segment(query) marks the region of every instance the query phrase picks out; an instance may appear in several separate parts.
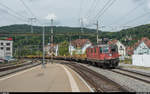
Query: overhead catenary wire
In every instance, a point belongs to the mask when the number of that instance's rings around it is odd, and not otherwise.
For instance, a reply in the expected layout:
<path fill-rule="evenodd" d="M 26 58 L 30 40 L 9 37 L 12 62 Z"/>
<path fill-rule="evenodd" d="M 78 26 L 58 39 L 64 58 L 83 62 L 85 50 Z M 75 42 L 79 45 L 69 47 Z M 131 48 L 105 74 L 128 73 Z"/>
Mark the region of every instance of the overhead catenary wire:
<path fill-rule="evenodd" d="M 108 0 L 103 7 L 96 15 L 94 18 L 95 18 L 99 17 L 97 16 L 100 15 L 101 12 L 104 11 L 104 10 L 107 6 L 112 0 Z"/>
<path fill-rule="evenodd" d="M 92 2 L 90 7 L 85 15 L 87 19 L 88 18 L 89 18 L 90 15 L 93 9 L 95 9 L 97 2 L 98 1 L 100 0 L 91 0 L 94 2 Z"/>
<path fill-rule="evenodd" d="M 82 8 L 84 1 L 85 0 L 80 0 L 80 4 L 79 11 L 79 20 L 82 16 L 82 10 L 83 6 Z"/>
<path fill-rule="evenodd" d="M 90 25 L 91 24 L 96 21 L 109 9 L 113 4 L 116 0 L 108 0 L 105 4 L 99 12 L 98 10 L 98 12 L 93 19 L 91 19 L 90 23 L 91 21 Z"/>
<path fill-rule="evenodd" d="M 88 18 L 92 18 L 90 16 L 92 16 L 93 13 L 94 15 L 94 10 L 98 7 L 97 3 L 98 5 L 101 0 L 97 0 L 97 2 L 95 2 L 95 5 L 92 10 L 91 8 L 91 12 L 88 13 L 92 14 L 88 16 L 90 17 Z"/>
<path fill-rule="evenodd" d="M 103 9 L 100 9 L 96 15 L 91 19 L 90 24 L 94 24 L 92 23 L 98 20 L 97 18 L 105 9 L 111 2 L 113 0 L 108 0 L 104 5 L 102 8 Z"/>
<path fill-rule="evenodd" d="M 25 16 L 21 15 L 12 9 L 5 5 L 1 3 L 0 2 L 0 6 L 1 6 L 9 10 L 8 14 L 16 18 L 17 19 L 19 19 L 23 21 L 28 21 L 26 20 L 27 18 Z M 11 12 L 11 13 L 10 14 L 10 12 Z M 13 13 L 13 14 L 12 15 L 12 13 Z"/>
<path fill-rule="evenodd" d="M 31 18 L 27 18 L 30 19 L 34 19 L 40 23 L 40 24 L 44 24 L 42 23 L 41 22 L 39 19 L 31 10 L 23 0 L 20 0 L 20 1 L 26 9 L 33 17 Z"/>
<path fill-rule="evenodd" d="M 147 16 L 147 14 L 150 14 L 150 12 L 146 12 L 148 13 L 145 13 L 133 19 L 128 21 L 129 22 L 127 22 L 122 25 L 127 25 L 127 24 L 135 22 L 135 21 L 140 19 L 141 18 L 145 16 Z"/>
<path fill-rule="evenodd" d="M 109 5 L 109 6 L 104 9 L 104 11 L 96 18 L 98 19 L 111 7 L 115 2 L 117 0 L 113 0 Z"/>
<path fill-rule="evenodd" d="M 111 24 L 110 25 L 114 24 L 115 22 L 115 24 L 119 22 L 120 21 L 124 20 L 130 15 L 142 6 L 144 6 L 142 5 L 146 2 L 142 2 L 138 4 L 136 5 L 138 6 L 136 6 L 128 12 L 122 17 L 121 17 L 117 20 Z"/>
<path fill-rule="evenodd" d="M 27 6 L 23 0 L 20 0 L 23 5 L 28 11 L 28 13 L 29 11 L 31 15 L 35 17 L 34 13 L 33 13 L 29 7 Z"/>
<path fill-rule="evenodd" d="M 34 16 L 37 21 L 44 26 L 42 26 L 43 28 L 42 32 L 43 30 L 43 39 L 42 37 L 43 43 L 43 58 L 42 62 L 43 68 L 46 68 L 45 63 L 45 48 L 44 50 L 45 46 L 45 28 L 44 23 L 41 23 L 41 22 L 37 17 L 30 9 L 24 2 L 23 0 L 20 0 L 23 4 L 26 9 L 30 12 L 32 16 Z M 32 25 L 31 26 L 32 28 Z"/>

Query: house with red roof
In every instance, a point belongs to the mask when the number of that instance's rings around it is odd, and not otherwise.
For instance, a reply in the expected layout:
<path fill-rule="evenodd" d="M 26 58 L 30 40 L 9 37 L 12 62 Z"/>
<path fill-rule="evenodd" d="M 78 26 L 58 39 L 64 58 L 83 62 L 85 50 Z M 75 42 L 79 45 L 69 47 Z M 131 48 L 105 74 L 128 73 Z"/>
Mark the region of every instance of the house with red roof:
<path fill-rule="evenodd" d="M 128 56 L 132 56 L 133 54 L 134 48 L 130 46 L 128 47 L 126 47 L 126 52 Z"/>
<path fill-rule="evenodd" d="M 85 53 L 87 48 L 92 45 L 92 44 L 89 39 L 79 39 L 71 41 L 69 47 L 69 51 L 70 55 L 73 55 L 73 53 L 76 54 L 84 54 Z"/>
<path fill-rule="evenodd" d="M 134 51 L 133 49 L 132 62 L 132 64 L 138 66 L 150 67 L 150 62 L 149 64 L 150 58 L 150 40 L 148 38 L 144 37 L 136 43 L 135 44 L 133 47 Z"/>
<path fill-rule="evenodd" d="M 145 54 L 150 55 L 150 40 L 148 38 L 144 37 L 142 39 L 135 44 L 133 48 L 134 48 L 133 54 L 136 55 L 141 55 Z"/>

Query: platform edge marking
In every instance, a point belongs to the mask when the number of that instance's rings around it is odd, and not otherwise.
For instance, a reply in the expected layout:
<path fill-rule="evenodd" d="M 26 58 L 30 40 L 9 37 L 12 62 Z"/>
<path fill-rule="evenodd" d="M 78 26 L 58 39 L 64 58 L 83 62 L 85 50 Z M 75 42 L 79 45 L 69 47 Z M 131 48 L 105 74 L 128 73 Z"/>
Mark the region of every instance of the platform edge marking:
<path fill-rule="evenodd" d="M 80 91 L 77 84 L 74 79 L 72 75 L 68 70 L 67 68 L 66 68 L 62 65 L 61 65 L 65 70 L 68 76 L 69 80 L 71 86 L 72 92 L 80 92 Z"/>
<path fill-rule="evenodd" d="M 82 79 L 82 81 L 88 88 L 91 92 L 95 92 L 94 91 L 87 83 L 78 73 L 73 70 L 72 70 L 78 77 L 81 81 Z"/>

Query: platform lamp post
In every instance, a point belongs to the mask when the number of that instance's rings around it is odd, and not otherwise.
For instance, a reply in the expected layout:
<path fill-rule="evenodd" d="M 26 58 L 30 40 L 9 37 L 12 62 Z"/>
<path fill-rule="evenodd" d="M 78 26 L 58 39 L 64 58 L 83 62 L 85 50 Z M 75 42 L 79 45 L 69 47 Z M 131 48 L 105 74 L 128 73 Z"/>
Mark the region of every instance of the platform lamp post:
<path fill-rule="evenodd" d="M 43 68 L 47 67 L 45 65 L 45 26 L 43 24 L 43 57 L 42 62 Z"/>
<path fill-rule="evenodd" d="M 53 37 L 54 37 L 53 34 L 53 18 L 51 18 L 51 54 L 52 52 L 51 57 L 51 63 L 53 63 L 53 56 L 54 52 L 53 49 L 54 51 L 54 47 L 53 40 L 54 40 Z"/>
<path fill-rule="evenodd" d="M 51 63 L 53 63 L 53 58 L 54 50 L 53 52 L 54 48 L 54 44 L 53 46 L 54 39 L 53 30 L 54 32 L 53 27 L 53 23 L 56 18 L 55 14 L 48 14 L 48 17 L 47 15 L 46 19 L 51 21 L 51 44 L 50 48 L 51 56 Z"/>
<path fill-rule="evenodd" d="M 6 59 L 6 45 L 4 43 L 4 49 L 3 47 L 4 51 L 4 59 Z"/>

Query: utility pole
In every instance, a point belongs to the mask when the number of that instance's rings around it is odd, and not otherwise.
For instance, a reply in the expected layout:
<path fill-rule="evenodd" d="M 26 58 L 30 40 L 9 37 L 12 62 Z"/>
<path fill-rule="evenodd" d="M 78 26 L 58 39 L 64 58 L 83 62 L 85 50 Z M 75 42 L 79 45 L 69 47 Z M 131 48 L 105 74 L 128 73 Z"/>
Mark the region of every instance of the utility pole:
<path fill-rule="evenodd" d="M 83 17 L 81 20 L 81 35 L 84 33 L 83 28 L 84 26 L 83 21 Z"/>
<path fill-rule="evenodd" d="M 31 23 L 31 33 L 33 33 L 33 22 L 37 21 L 36 20 L 36 18 L 28 18 Z"/>
<path fill-rule="evenodd" d="M 70 32 L 69 41 L 69 45 L 71 46 L 71 40 L 72 34 Z M 72 54 L 71 53 L 71 48 L 70 46 L 69 48 L 70 54 L 70 59 Z"/>
<path fill-rule="evenodd" d="M 7 59 L 5 58 L 6 56 L 6 46 L 4 42 L 4 59 Z"/>
<path fill-rule="evenodd" d="M 19 47 L 17 45 L 17 57 L 19 60 Z"/>
<path fill-rule="evenodd" d="M 83 30 L 84 25 L 83 22 L 83 18 L 80 19 L 81 29 L 80 27 L 81 35 L 82 35 L 84 31 Z M 81 38 L 80 34 L 79 36 L 79 40 Z"/>
<path fill-rule="evenodd" d="M 53 61 L 53 55 L 54 51 L 53 53 L 54 48 L 53 39 L 53 19 L 51 19 L 51 63 L 53 63 L 52 59 Z"/>
<path fill-rule="evenodd" d="M 98 37 L 99 33 L 98 32 L 99 26 L 98 19 L 96 24 L 97 28 L 97 43 L 98 45 L 99 35 Z"/>
<path fill-rule="evenodd" d="M 51 19 L 51 43 L 53 43 L 53 19 Z"/>
<path fill-rule="evenodd" d="M 43 25 L 43 57 L 42 64 L 45 69 L 45 27 Z"/>

